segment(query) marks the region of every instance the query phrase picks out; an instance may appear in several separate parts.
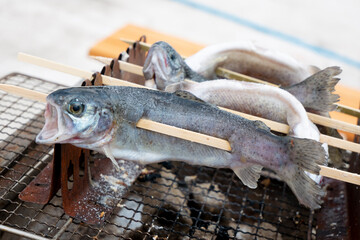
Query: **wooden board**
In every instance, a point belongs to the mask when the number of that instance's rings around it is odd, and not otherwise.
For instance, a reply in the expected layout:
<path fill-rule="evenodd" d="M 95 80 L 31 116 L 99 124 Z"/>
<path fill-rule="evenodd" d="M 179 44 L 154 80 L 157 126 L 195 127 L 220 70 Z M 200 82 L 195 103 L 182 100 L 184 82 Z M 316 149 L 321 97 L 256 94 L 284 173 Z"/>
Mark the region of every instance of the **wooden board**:
<path fill-rule="evenodd" d="M 101 56 L 114 58 L 118 57 L 119 53 L 125 50 L 128 46 L 128 44 L 122 42 L 120 38 L 130 39 L 135 40 L 139 39 L 141 35 L 146 35 L 147 39 L 147 42 L 151 44 L 157 41 L 162 40 L 167 42 L 173 46 L 182 56 L 190 56 L 206 46 L 205 45 L 197 44 L 180 38 L 157 32 L 153 30 L 130 24 L 118 30 L 114 33 L 96 44 L 89 50 L 89 55 L 94 56 Z M 336 88 L 336 93 L 340 95 L 340 101 L 339 103 L 358 109 L 360 105 L 360 91 L 343 86 L 338 84 Z M 357 118 L 342 113 L 334 112 L 330 112 L 331 117 L 336 119 L 354 124 L 357 122 Z M 342 132 L 348 140 L 353 140 L 354 135 Z"/>
<path fill-rule="evenodd" d="M 340 95 L 340 99 L 339 103 L 348 106 L 352 107 L 356 109 L 359 109 L 360 105 L 360 91 L 355 89 L 354 89 L 344 86 L 338 84 L 335 89 L 337 90 L 334 92 Z M 335 119 L 336 119 L 353 124 L 357 125 L 357 118 L 343 113 L 337 112 L 330 112 L 330 116 Z M 343 132 L 339 131 L 346 136 L 347 139 L 353 141 L 354 137 L 354 134 L 350 134 Z"/>
<path fill-rule="evenodd" d="M 153 44 L 157 41 L 162 40 L 168 42 L 177 51 L 183 56 L 190 56 L 194 54 L 206 45 L 202 45 L 187 41 L 183 39 L 164 34 L 145 28 L 129 24 L 114 33 L 96 44 L 90 49 L 89 55 L 94 56 L 101 56 L 114 58 L 118 56 L 120 52 L 126 50 L 128 44 L 122 42 L 119 38 L 124 38 L 134 40 L 138 40 L 142 35 L 146 35 L 147 39 L 147 43 Z"/>

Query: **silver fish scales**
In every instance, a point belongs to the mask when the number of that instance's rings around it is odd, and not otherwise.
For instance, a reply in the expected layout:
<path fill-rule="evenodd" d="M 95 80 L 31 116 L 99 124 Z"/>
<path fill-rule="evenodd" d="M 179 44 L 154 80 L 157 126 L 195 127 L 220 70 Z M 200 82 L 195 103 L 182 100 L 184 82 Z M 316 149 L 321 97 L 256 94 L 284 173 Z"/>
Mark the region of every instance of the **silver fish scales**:
<path fill-rule="evenodd" d="M 45 114 L 46 122 L 44 127 L 37 137 L 37 142 L 46 144 L 59 143 L 70 143 L 76 146 L 95 150 L 103 153 L 113 159 L 121 159 L 140 162 L 144 164 L 168 160 L 183 161 L 191 164 L 202 165 L 219 168 L 231 168 L 244 184 L 255 189 L 262 167 L 266 167 L 276 172 L 291 188 L 301 203 L 312 209 L 319 208 L 323 192 L 319 186 L 303 172 L 306 171 L 318 174 L 320 169 L 318 165 L 325 163 L 325 153 L 320 143 L 312 140 L 276 136 L 261 122 L 247 120 L 236 115 L 223 111 L 212 105 L 199 101 L 192 95 L 179 96 L 175 94 L 143 89 L 124 87 L 107 86 L 105 87 L 93 87 L 71 88 L 59 90 L 49 95 L 47 99 L 48 103 Z M 232 148 L 230 152 L 146 130 L 137 128 L 136 124 L 142 117 L 158 122 L 228 140 Z"/>

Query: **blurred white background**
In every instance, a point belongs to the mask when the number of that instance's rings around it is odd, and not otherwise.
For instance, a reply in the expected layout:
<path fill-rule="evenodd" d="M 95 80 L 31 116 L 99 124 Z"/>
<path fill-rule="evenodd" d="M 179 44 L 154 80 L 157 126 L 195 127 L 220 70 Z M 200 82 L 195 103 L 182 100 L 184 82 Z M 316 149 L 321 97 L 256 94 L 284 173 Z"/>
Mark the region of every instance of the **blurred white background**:
<path fill-rule="evenodd" d="M 17 61 L 16 56 L 20 51 L 89 70 L 100 70 L 100 64 L 88 58 L 88 50 L 97 42 L 129 23 L 137 25 L 206 45 L 221 42 L 240 40 L 250 40 L 267 48 L 284 52 L 304 63 L 322 68 L 334 65 L 342 66 L 341 84 L 360 89 L 360 1 L 352 0 L 337 1 L 333 0 L 303 1 L 287 0 L 249 0 L 245 1 L 231 0 L 218 1 L 214 0 L 159 0 L 145 1 L 105 0 L 101 1 L 91 0 L 64 1 L 45 0 L 0 0 L 0 77 L 12 72 L 19 72 L 68 85 L 75 84 L 80 79 Z"/>

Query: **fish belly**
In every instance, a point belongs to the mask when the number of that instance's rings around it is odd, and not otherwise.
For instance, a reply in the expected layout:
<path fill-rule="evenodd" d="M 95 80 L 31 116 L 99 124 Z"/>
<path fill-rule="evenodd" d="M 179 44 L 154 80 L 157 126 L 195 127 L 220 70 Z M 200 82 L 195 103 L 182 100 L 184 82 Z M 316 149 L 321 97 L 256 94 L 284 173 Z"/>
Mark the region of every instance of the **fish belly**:
<path fill-rule="evenodd" d="M 227 168 L 231 166 L 231 153 L 222 150 L 196 143 L 142 129 L 137 128 L 127 125 L 126 136 L 120 133 L 125 131 L 123 129 L 119 130 L 120 134 L 116 138 L 111 144 L 111 149 L 115 158 L 139 162 L 143 164 L 147 164 L 165 161 L 182 161 L 194 165 L 200 165 L 219 168 L 223 167 Z"/>

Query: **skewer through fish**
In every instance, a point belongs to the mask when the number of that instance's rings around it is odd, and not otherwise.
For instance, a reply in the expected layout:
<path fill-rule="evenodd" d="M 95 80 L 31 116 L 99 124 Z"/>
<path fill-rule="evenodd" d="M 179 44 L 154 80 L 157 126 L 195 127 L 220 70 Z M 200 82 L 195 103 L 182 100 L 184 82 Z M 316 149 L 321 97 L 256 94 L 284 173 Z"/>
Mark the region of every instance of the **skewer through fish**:
<path fill-rule="evenodd" d="M 121 159 L 138 161 L 144 164 L 168 160 L 183 161 L 188 163 L 213 167 L 225 167 L 233 169 L 244 184 L 252 188 L 256 188 L 262 167 L 268 168 L 276 172 L 291 188 L 301 203 L 313 209 L 319 208 L 323 192 L 315 182 L 305 175 L 304 170 L 318 175 L 320 169 L 318 164 L 325 164 L 325 153 L 320 144 L 314 140 L 275 136 L 262 122 L 248 120 L 221 110 L 190 95 L 183 97 L 174 94 L 144 89 L 124 87 L 106 87 L 89 87 L 62 89 L 54 92 L 47 97 L 48 103 L 45 114 L 46 122 L 44 127 L 37 137 L 37 142 L 46 144 L 59 143 L 70 143 L 83 148 L 92 149 L 105 154 L 112 159 Z M 232 148 L 232 152 L 222 150 L 137 128 L 136 124 L 142 118 L 149 119 L 158 122 L 228 140 Z"/>
<path fill-rule="evenodd" d="M 181 82 L 187 79 L 197 82 L 202 82 L 210 80 L 192 69 L 187 63 L 189 58 L 188 57 L 185 61 L 168 43 L 160 41 L 153 44 L 149 50 L 143 69 L 145 79 L 150 79 L 154 78 L 157 88 L 163 90 L 169 85 Z M 305 78 L 300 82 L 285 88 L 284 89 L 292 94 L 302 103 L 305 108 L 320 112 L 328 112 L 333 110 L 337 107 L 334 103 L 338 101 L 339 96 L 333 93 L 335 85 L 341 79 L 334 77 L 342 72 L 339 67 L 329 67 L 309 77 Z M 207 59 L 208 62 L 206 66 L 211 65 L 214 61 L 218 62 L 217 60 Z M 256 66 L 258 67 L 256 71 L 260 72 L 263 66 Z M 194 59 L 197 54 L 195 54 L 191 61 L 194 66 Z M 291 75 L 288 73 L 281 73 L 284 75 Z M 280 76 L 281 69 L 278 70 Z M 217 79 L 216 76 L 211 80 Z M 251 63 L 251 59 L 247 60 Z M 300 72 L 304 72 L 304 68 Z M 229 60 L 226 61 L 228 64 Z"/>
<path fill-rule="evenodd" d="M 197 89 L 203 88 L 201 96 L 198 89 L 197 93 L 193 92 L 198 97 L 205 100 L 206 91 L 215 91 L 215 86 L 220 87 L 223 95 L 221 99 L 206 97 L 206 100 L 221 106 L 274 120 L 285 122 L 286 117 L 278 117 L 287 115 L 283 112 L 291 113 L 298 112 L 296 116 L 301 116 L 304 111 L 302 107 L 294 106 L 294 101 L 290 101 L 288 93 L 275 87 L 259 84 L 234 81 L 225 81 L 213 83 L 204 83 L 208 79 L 196 72 L 187 65 L 187 59 L 183 60 L 181 56 L 167 43 L 161 41 L 153 44 L 150 48 L 143 68 L 143 72 L 146 79 L 154 78 L 157 88 L 164 89 L 168 86 L 177 82 L 180 85 L 175 88 L 180 89 L 187 84 L 183 82 L 186 78 L 202 84 Z M 334 77 L 342 72 L 339 67 L 329 67 L 312 75 L 301 82 L 284 88 L 298 99 L 304 107 L 311 111 L 326 115 L 337 107 L 334 103 L 338 101 L 339 96 L 333 93 L 335 85 L 341 79 Z M 204 64 L 208 64 L 203 68 L 212 69 L 209 65 L 214 67 L 213 70 L 220 66 L 220 61 L 228 67 L 232 61 L 235 66 L 240 57 L 243 64 L 254 71 L 260 72 L 269 64 L 278 71 L 278 76 L 281 80 L 285 76 L 296 78 L 305 73 L 304 68 L 293 68 L 287 67 L 285 71 L 282 66 L 277 62 L 272 60 L 274 56 L 266 56 L 267 61 L 259 65 L 254 65 L 253 57 L 258 61 L 262 62 L 259 54 L 253 56 L 254 52 L 245 51 L 246 54 L 239 50 L 235 51 L 231 50 L 234 46 L 230 44 L 227 50 L 215 56 L 216 51 L 206 51 L 207 48 L 200 52 L 197 59 Z M 342 165 L 342 154 L 340 150 L 330 148 L 333 161 L 337 167 Z M 288 115 L 287 121 L 293 133 L 295 125 L 293 119 L 297 120 L 296 124 L 301 121 L 309 122 L 306 115 L 304 118 L 298 118 Z M 298 132 L 304 132 L 303 136 L 297 136 L 315 139 L 313 136 L 320 134 L 316 128 L 316 134 L 313 128 L 301 128 L 306 129 Z M 339 136 L 335 130 L 325 128 L 323 131 L 326 131 L 332 135 Z M 271 96 L 272 99 L 277 99 L 277 104 L 272 101 L 268 101 L 265 96 Z M 224 61 L 218 59 L 219 56 L 227 56 Z M 212 57 L 215 59 L 207 59 L 203 56 Z M 194 58 L 191 59 L 192 64 L 195 64 Z M 250 96 L 247 91 L 255 95 Z M 185 88 L 191 92 L 190 87 Z M 278 107 L 282 100 L 281 108 Z M 210 52 L 214 54 L 203 54 Z M 221 91 L 217 91 L 218 96 Z M 226 92 L 233 93 L 228 95 Z"/>

